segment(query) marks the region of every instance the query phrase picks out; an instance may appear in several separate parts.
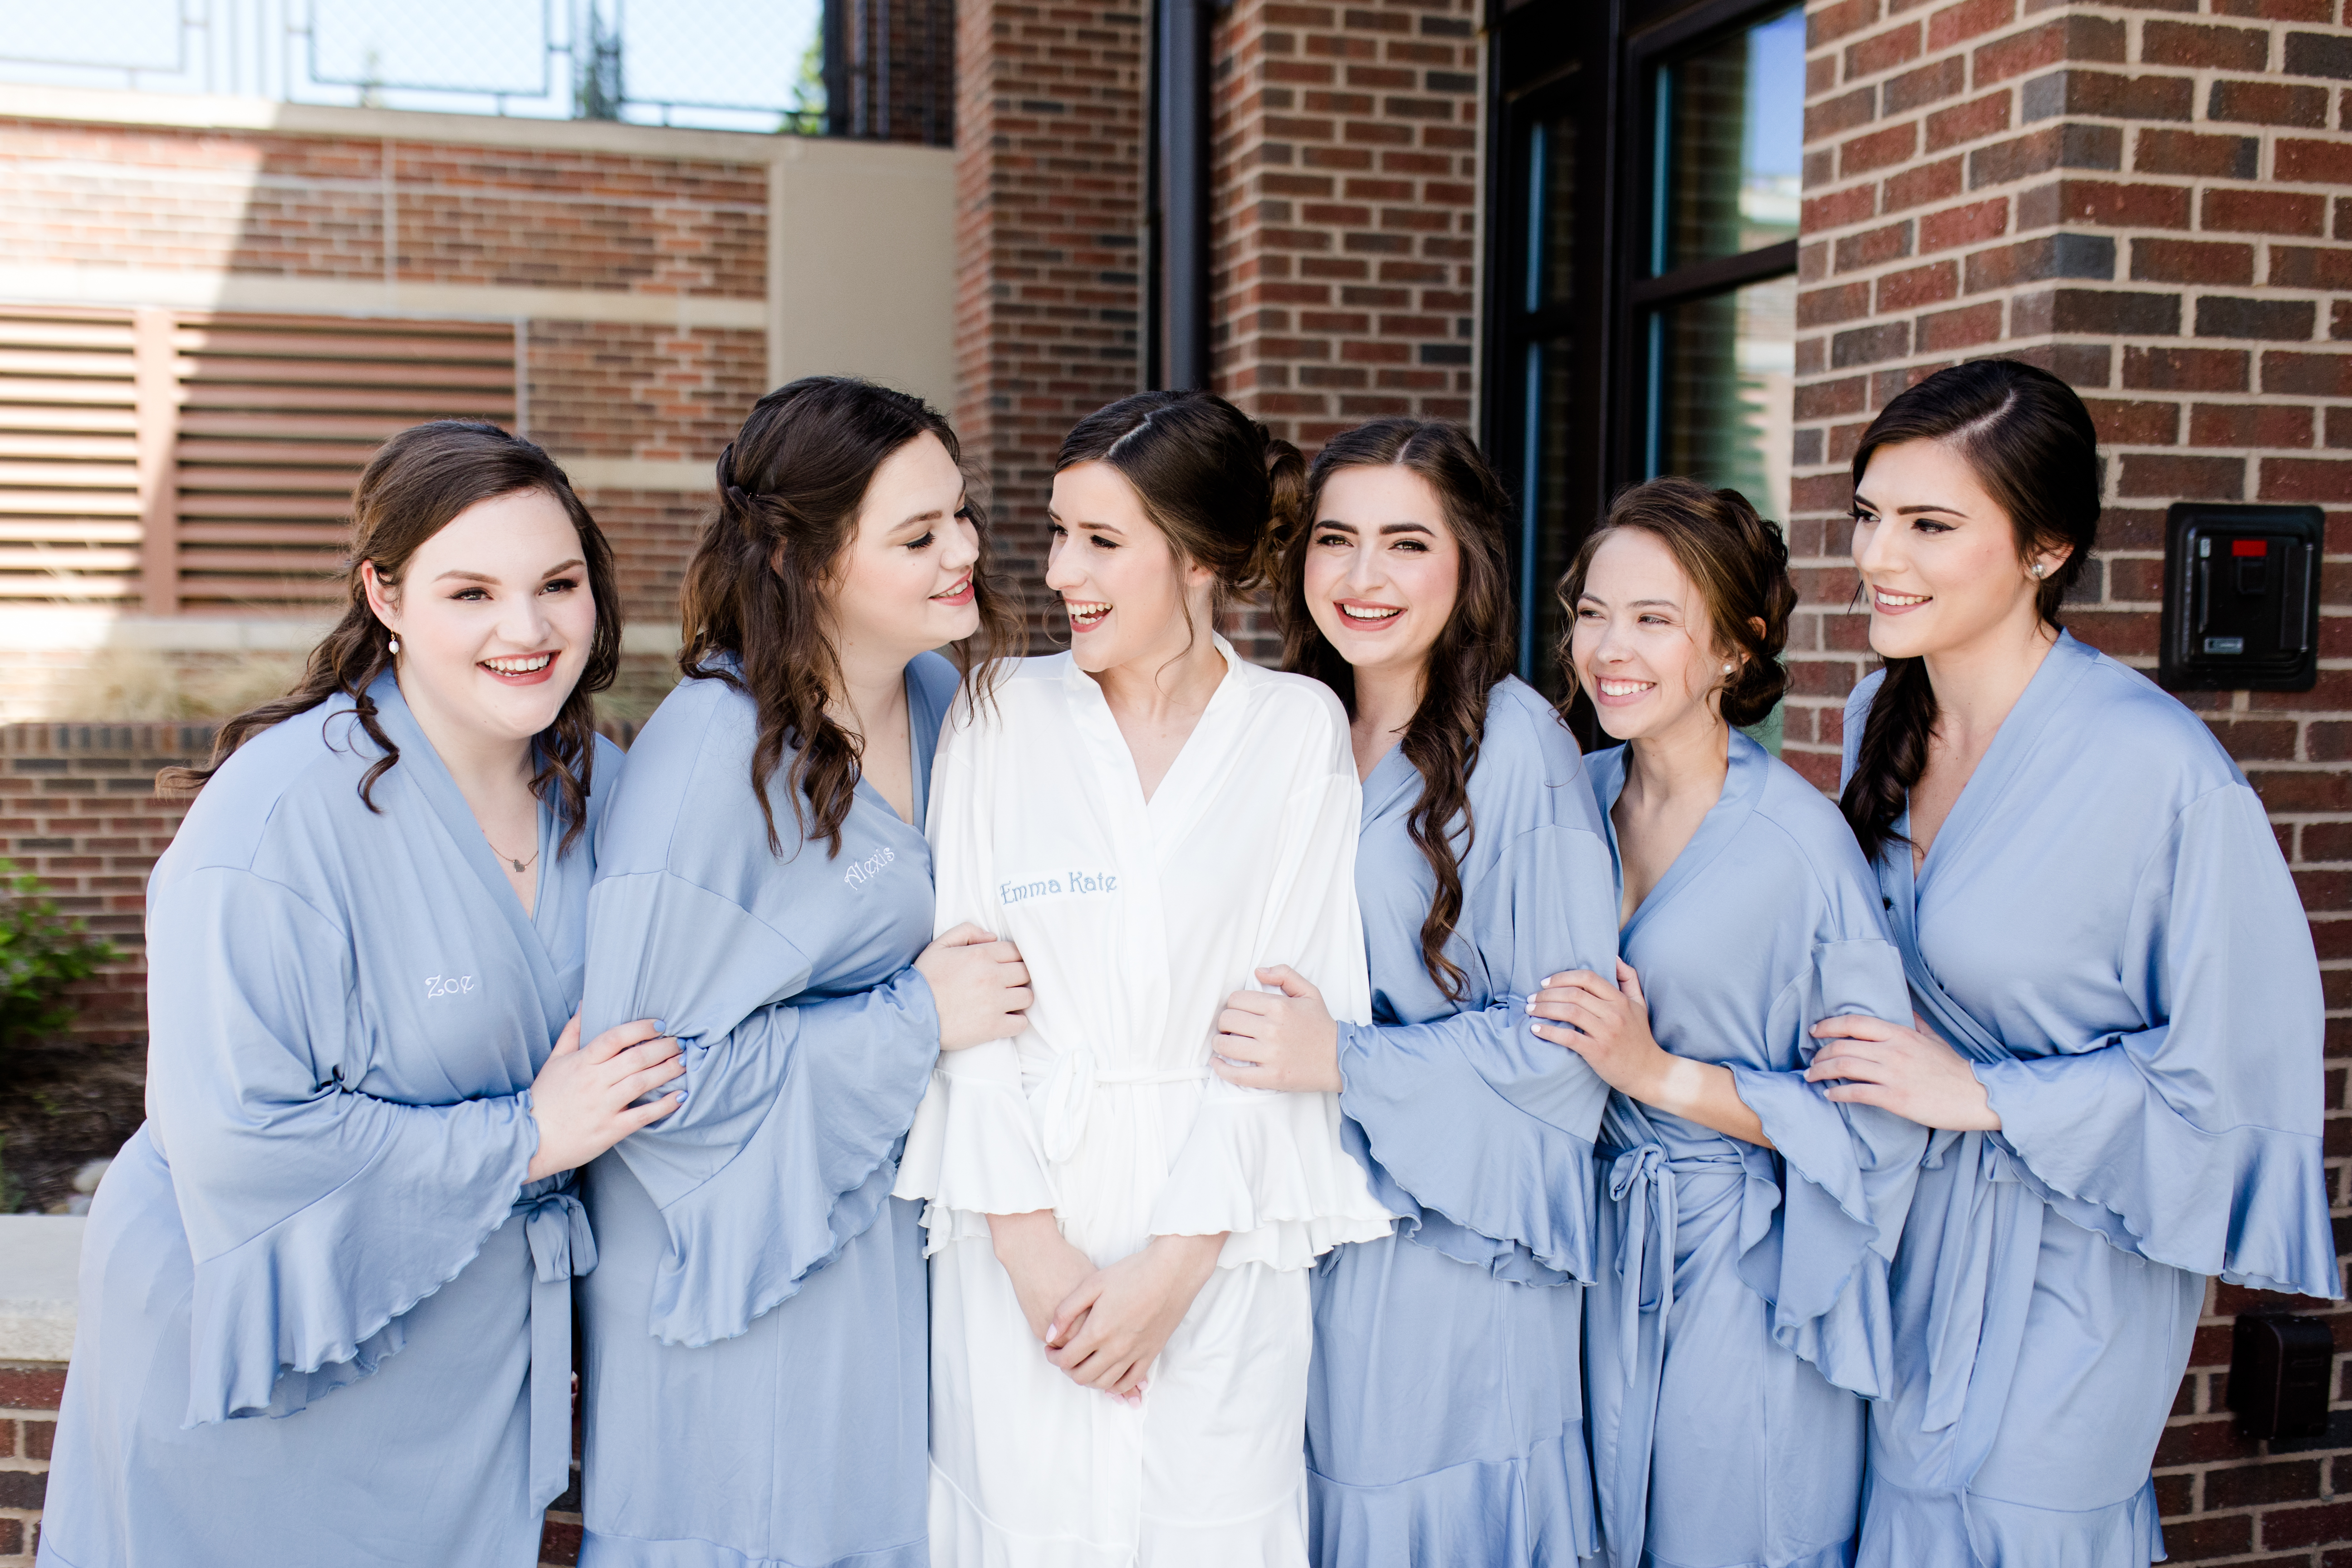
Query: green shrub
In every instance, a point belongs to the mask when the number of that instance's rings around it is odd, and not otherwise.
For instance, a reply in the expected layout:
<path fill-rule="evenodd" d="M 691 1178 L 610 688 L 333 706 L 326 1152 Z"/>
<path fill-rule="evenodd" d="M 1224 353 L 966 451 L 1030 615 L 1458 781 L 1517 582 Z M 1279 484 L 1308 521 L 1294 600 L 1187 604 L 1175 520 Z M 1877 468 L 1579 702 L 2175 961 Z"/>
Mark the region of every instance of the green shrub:
<path fill-rule="evenodd" d="M 55 900 L 46 898 L 38 878 L 18 870 L 13 862 L 0 858 L 0 1046 L 62 1032 L 71 1024 L 75 1008 L 62 995 L 68 985 L 89 976 L 118 954 L 110 943 L 89 936 L 83 921 L 60 917 Z"/>

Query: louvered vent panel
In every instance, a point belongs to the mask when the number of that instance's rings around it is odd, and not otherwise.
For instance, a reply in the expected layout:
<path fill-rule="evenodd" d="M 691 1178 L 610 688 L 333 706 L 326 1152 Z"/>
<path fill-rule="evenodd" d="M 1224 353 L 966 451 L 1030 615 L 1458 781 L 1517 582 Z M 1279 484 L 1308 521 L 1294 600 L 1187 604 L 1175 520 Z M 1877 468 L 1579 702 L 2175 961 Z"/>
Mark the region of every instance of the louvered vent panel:
<path fill-rule="evenodd" d="M 173 336 L 180 401 L 177 470 L 178 600 L 189 611 L 299 609 L 337 597 L 352 489 L 369 455 L 384 437 L 410 425 L 442 416 L 486 419 L 511 427 L 515 410 L 513 333 L 506 325 L 231 316 L 182 317 Z"/>
<path fill-rule="evenodd" d="M 142 531 L 138 464 L 136 366 L 131 313 L 0 307 L 0 601 L 39 599 L 70 602 L 135 600 L 141 595 Z"/>

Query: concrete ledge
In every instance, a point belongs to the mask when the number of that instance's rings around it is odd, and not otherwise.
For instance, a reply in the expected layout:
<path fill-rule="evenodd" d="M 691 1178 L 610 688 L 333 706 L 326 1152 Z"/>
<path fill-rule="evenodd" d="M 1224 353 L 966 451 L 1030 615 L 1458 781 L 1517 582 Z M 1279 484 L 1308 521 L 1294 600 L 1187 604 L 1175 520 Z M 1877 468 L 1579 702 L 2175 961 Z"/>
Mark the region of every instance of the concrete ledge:
<path fill-rule="evenodd" d="M 69 1359 L 75 1332 L 78 1270 L 86 1219 L 79 1216 L 17 1215 L 0 1216 L 0 1361 L 63 1363 Z"/>
<path fill-rule="evenodd" d="M 663 159 L 764 163 L 775 155 L 779 142 L 811 139 L 772 133 L 690 130 L 585 120 L 457 114 L 286 103 L 265 99 L 24 85 L 0 86 L 0 117 L 205 130 L 221 130 L 612 153 Z"/>
<path fill-rule="evenodd" d="M 301 617 L 153 616 L 125 615 L 102 606 L 13 605 L 0 619 L 0 652 L 74 652 L 110 649 L 174 652 L 308 651 L 323 637 L 332 622 Z"/>
<path fill-rule="evenodd" d="M 92 264 L 0 264 L 0 299 L 30 303 L 122 307 L 152 304 L 194 310 L 226 310 L 384 318 L 615 322 L 719 330 L 764 331 L 770 311 L 765 300 L 620 290 L 432 284 L 404 280 L 310 279 L 193 268 L 171 270 Z"/>

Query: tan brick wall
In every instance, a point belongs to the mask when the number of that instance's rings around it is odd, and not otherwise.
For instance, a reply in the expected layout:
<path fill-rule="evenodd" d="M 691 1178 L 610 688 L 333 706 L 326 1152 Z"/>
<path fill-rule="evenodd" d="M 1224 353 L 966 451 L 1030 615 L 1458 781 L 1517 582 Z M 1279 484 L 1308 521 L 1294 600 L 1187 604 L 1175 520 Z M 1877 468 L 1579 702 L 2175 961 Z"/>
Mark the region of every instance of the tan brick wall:
<path fill-rule="evenodd" d="M 385 279 L 387 218 L 396 237 L 389 274 L 408 281 L 604 289 L 706 297 L 763 298 L 766 276 L 766 174 L 762 166 L 574 152 L 0 120 L 0 253 L 12 266 L 65 263 L 114 267 L 180 267 L 308 278 Z"/>
<path fill-rule="evenodd" d="M 2095 567 L 2068 624 L 2094 646 L 2152 672 L 2156 658 L 2164 509 L 2176 499 L 2315 501 L 2329 509 L 2319 689 L 2309 694 L 2225 693 L 2191 697 L 2263 794 L 2302 887 L 2326 974 L 2332 1053 L 2352 1053 L 2352 41 L 2338 0 L 2151 0 L 2147 5 L 1843 0 L 1811 5 L 1791 546 L 1807 599 L 1790 647 L 1790 760 L 1833 787 L 1844 695 L 1871 665 L 1847 548 L 1848 460 L 1873 412 L 1920 375 L 1967 356 L 2006 354 L 2049 367 L 2082 391 L 2101 430 L 2106 503 Z M 2223 1403 L 2231 1314 L 2253 1304 L 2326 1312 L 2326 1304 L 2216 1286 L 2156 1471 L 2172 1558 L 2306 1565 L 2351 1562 L 2352 1489 L 2352 1454 L 2273 1455 L 2236 1435 Z M 2330 1058 L 2328 1153 L 2342 1215 L 2352 1136 L 2343 1060 Z M 2339 1345 L 2352 1351 L 2352 1315 L 2335 1312 Z"/>
<path fill-rule="evenodd" d="M 1473 0 L 1378 0 L 1352 6 L 1242 0 L 1215 26 L 1213 372 L 1216 388 L 1309 451 L 1338 431 L 1375 416 L 1404 414 L 1468 422 L 1474 415 L 1478 259 L 1480 6 Z"/>
<path fill-rule="evenodd" d="M 766 387 L 766 336 L 754 331 L 677 328 L 644 324 L 533 320 L 527 328 L 528 425 L 531 438 L 555 452 L 712 465 Z"/>

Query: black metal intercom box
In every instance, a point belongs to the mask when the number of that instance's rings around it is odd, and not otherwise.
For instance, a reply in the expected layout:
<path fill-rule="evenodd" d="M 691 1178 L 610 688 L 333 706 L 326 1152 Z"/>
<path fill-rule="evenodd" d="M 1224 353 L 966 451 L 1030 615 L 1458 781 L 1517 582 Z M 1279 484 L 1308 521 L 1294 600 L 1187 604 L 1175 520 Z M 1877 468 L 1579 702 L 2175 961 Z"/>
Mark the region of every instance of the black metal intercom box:
<path fill-rule="evenodd" d="M 2335 1345 L 2326 1320 L 2306 1316 L 2248 1314 L 2238 1317 L 2234 1325 L 2232 1352 L 2226 1390 L 2227 1402 L 2245 1435 L 2265 1440 L 2288 1439 L 2323 1435 L 2328 1430 Z"/>
<path fill-rule="evenodd" d="M 2309 690 L 2315 685 L 2324 516 L 2317 507 L 2179 501 L 2168 513 L 2159 661 L 2159 684 L 2175 690 Z"/>

